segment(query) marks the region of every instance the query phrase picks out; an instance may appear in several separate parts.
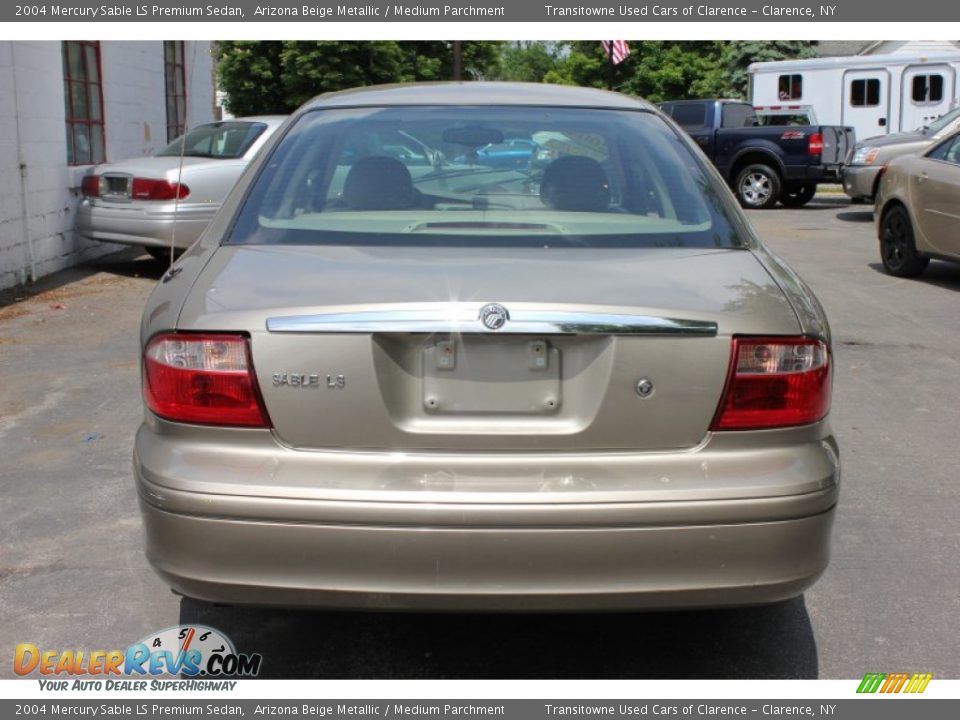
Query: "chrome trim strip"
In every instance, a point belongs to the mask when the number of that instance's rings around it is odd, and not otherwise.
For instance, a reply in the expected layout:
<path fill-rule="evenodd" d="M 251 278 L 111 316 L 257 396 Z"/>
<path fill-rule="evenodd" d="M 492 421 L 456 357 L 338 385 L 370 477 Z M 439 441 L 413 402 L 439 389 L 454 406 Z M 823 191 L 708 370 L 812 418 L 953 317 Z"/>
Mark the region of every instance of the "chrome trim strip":
<path fill-rule="evenodd" d="M 680 335 L 715 336 L 719 332 L 716 322 L 645 315 L 517 309 L 510 310 L 508 321 L 499 330 L 490 330 L 479 320 L 479 313 L 484 304 L 450 303 L 427 309 L 419 308 L 318 314 L 269 318 L 266 322 L 267 331 L 275 333 L 455 333 L 552 335 Z"/>

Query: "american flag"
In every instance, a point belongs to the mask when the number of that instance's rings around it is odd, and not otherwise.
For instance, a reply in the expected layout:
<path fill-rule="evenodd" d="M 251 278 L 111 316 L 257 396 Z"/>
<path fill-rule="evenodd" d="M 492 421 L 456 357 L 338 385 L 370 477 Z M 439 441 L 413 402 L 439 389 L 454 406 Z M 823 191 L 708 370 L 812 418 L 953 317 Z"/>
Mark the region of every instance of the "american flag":
<path fill-rule="evenodd" d="M 603 49 L 611 60 L 612 64 L 616 65 L 622 62 L 629 56 L 630 52 L 627 41 L 622 40 L 616 41 L 602 41 Z"/>

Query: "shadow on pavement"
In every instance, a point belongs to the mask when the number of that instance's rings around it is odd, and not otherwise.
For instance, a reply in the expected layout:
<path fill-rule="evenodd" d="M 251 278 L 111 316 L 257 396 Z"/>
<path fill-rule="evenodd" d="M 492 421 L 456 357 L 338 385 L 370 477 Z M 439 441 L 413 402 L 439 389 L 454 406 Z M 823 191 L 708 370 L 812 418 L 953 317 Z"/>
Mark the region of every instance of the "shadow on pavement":
<path fill-rule="evenodd" d="M 533 615 L 425 614 L 298 611 L 215 605 L 187 598 L 181 599 L 180 624 L 207 624 L 230 636 L 240 652 L 259 652 L 264 656 L 261 676 L 277 679 L 326 678 L 330 679 L 451 678 L 494 679 L 567 678 L 743 678 L 748 679 L 817 678 L 818 656 L 810 620 L 802 596 L 774 605 L 741 609 L 679 612 Z"/>
<path fill-rule="evenodd" d="M 871 208 L 867 210 L 840 212 L 836 215 L 837 219 L 847 222 L 868 223 L 873 223 L 873 212 Z"/>
<path fill-rule="evenodd" d="M 132 248 L 104 256 L 40 278 L 36 283 L 21 285 L 0 291 L 0 308 L 30 299 L 46 293 L 86 279 L 100 273 L 104 273 L 127 277 L 140 277 L 159 280 L 169 265 L 161 263 L 137 248 Z"/>
<path fill-rule="evenodd" d="M 920 282 L 955 291 L 960 291 L 960 264 L 941 261 L 932 260 L 925 271 L 918 277 L 909 279 L 908 282 Z M 887 274 L 881 262 L 873 262 L 868 264 L 870 268 L 882 274 Z"/>

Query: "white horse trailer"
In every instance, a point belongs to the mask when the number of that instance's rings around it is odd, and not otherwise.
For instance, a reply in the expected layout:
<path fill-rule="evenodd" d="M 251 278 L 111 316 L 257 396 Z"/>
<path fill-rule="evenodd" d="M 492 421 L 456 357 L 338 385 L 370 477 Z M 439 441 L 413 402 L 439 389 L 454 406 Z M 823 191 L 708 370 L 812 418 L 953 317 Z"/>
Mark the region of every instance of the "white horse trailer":
<path fill-rule="evenodd" d="M 751 101 L 756 106 L 771 106 L 802 103 L 813 107 L 820 123 L 855 127 L 857 140 L 890 133 L 911 131 L 922 127 L 957 105 L 960 94 L 960 51 L 933 53 L 924 55 L 898 54 L 833 57 L 753 63 L 749 66 Z"/>

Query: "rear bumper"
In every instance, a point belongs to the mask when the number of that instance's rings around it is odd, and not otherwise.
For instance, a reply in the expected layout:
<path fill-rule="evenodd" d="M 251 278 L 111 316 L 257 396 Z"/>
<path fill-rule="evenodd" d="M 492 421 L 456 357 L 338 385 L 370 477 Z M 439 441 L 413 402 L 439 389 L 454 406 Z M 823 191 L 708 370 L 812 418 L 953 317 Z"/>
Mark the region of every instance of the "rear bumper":
<path fill-rule="evenodd" d="M 597 479 L 616 470 L 618 478 L 632 476 L 635 489 L 625 492 L 567 492 L 561 488 L 532 495 L 526 492 L 458 492 L 456 459 L 434 456 L 434 469 L 453 478 L 452 486 L 393 492 L 384 476 L 419 477 L 421 458 L 395 458 L 388 454 L 301 452 L 276 447 L 269 461 L 256 450 L 271 443 L 269 432 L 249 431 L 246 452 L 233 453 L 222 443 L 197 452 L 162 433 L 162 424 L 148 422 L 139 430 L 134 461 L 146 532 L 147 559 L 175 590 L 204 600 L 264 605 L 362 608 L 532 611 L 720 606 L 773 602 L 800 594 L 827 566 L 839 468 L 832 442 L 812 439 L 758 455 L 751 471 L 749 454 L 729 448 L 744 470 L 739 484 L 725 483 L 726 470 L 708 446 L 659 458 L 619 456 L 597 458 Z M 522 487 L 537 459 L 536 455 L 490 458 L 491 475 L 502 485 L 511 464 Z M 363 476 L 377 478 L 381 491 L 348 489 L 364 486 Z M 539 471 L 546 478 L 556 454 Z"/>
<path fill-rule="evenodd" d="M 787 166 L 785 173 L 785 180 L 789 182 L 804 182 L 831 183 L 840 181 L 842 173 L 842 165 L 813 165 L 809 166 Z"/>
<path fill-rule="evenodd" d="M 730 525 L 588 528 L 560 527 L 527 529 L 362 526 L 234 520 L 169 513 L 144 503 L 148 556 L 158 573 L 181 593 L 204 600 L 262 605 L 384 609 L 523 611 L 626 609 L 736 605 L 768 603 L 796 596 L 813 583 L 827 565 L 832 509 L 815 516 L 775 522 Z"/>
<path fill-rule="evenodd" d="M 873 199 L 877 176 L 882 168 L 878 166 L 856 165 L 844 167 L 843 176 L 843 187 L 846 194 L 855 199 Z"/>
<path fill-rule="evenodd" d="M 82 237 L 99 241 L 144 246 L 170 247 L 172 241 L 177 248 L 187 248 L 197 240 L 217 211 L 218 206 L 181 204 L 175 211 L 173 203 L 151 203 L 149 207 L 142 202 L 108 204 L 82 200 L 78 208 L 76 222 L 76 230 Z"/>

